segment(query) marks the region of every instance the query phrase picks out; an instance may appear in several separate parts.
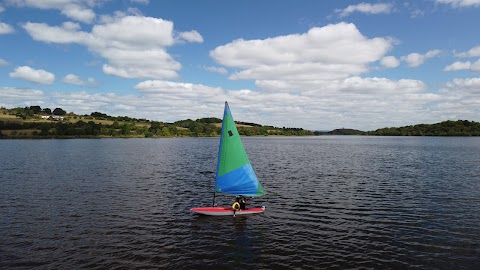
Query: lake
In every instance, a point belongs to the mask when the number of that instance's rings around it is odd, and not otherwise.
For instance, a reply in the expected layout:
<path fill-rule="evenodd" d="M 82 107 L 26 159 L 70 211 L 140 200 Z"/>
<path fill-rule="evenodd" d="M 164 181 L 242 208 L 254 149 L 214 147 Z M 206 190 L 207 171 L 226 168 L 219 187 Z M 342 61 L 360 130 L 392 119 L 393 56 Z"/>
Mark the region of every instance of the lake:
<path fill-rule="evenodd" d="M 480 138 L 432 137 L 389 137 L 322 136 L 318 137 L 244 137 L 243 141 L 251 162 L 268 195 L 250 200 L 250 207 L 266 205 L 266 213 L 261 215 L 229 217 L 205 217 L 190 213 L 189 208 L 211 205 L 219 138 L 29 140 L 0 140 L 0 268 L 32 269 L 67 269 L 78 268 L 101 269 L 300 269 L 480 269 Z M 229 206 L 233 201 L 232 197 L 219 196 L 217 202 Z"/>

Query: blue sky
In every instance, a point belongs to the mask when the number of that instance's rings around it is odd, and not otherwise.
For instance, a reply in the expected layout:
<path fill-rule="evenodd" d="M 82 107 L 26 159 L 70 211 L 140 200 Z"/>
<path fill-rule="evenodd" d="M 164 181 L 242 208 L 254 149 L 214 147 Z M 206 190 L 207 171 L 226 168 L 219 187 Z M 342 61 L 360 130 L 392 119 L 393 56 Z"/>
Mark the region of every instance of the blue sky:
<path fill-rule="evenodd" d="M 222 117 L 224 100 L 228 100 L 235 120 L 284 127 L 296 127 L 315 130 L 326 130 L 343 127 L 364 130 L 461 119 L 480 121 L 480 0 L 352 1 L 220 1 L 159 1 L 5 0 L 0 2 L 0 106 L 8 108 L 35 105 L 53 109 L 59 107 L 69 112 L 88 114 L 97 111 L 116 116 L 121 115 L 169 122 L 189 118 Z"/>

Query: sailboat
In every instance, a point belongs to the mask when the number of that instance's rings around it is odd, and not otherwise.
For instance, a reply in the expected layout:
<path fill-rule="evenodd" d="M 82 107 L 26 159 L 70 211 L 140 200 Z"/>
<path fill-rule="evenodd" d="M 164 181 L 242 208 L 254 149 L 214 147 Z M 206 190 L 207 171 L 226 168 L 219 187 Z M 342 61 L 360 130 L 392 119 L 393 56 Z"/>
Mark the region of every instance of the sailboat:
<path fill-rule="evenodd" d="M 264 195 L 264 189 L 258 180 L 246 153 L 227 102 L 225 102 L 225 106 L 222 124 L 220 142 L 216 172 L 216 176 L 214 188 L 213 202 L 211 207 L 199 207 L 190 209 L 192 212 L 205 215 L 219 216 L 257 214 L 264 213 L 266 207 L 248 208 L 244 210 L 239 209 L 235 202 L 232 206 L 224 207 L 216 206 L 215 200 L 216 194 L 234 195 L 238 196 L 255 197 Z"/>

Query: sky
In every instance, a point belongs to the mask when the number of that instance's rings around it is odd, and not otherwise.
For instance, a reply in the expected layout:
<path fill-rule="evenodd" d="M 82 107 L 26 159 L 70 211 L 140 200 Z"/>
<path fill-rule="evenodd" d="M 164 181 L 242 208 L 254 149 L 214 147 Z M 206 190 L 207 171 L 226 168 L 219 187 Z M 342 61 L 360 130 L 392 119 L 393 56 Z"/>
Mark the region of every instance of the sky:
<path fill-rule="evenodd" d="M 304 0 L 300 1 L 260 0 L 170 0 L 0 0 L 0 107 L 10 108 L 39 105 L 43 108 L 59 108 L 79 114 L 99 112 L 114 116 L 126 116 L 166 122 L 207 117 L 223 117 L 224 102 L 228 101 L 235 120 L 275 126 L 322 130 L 349 128 L 367 131 L 385 127 L 397 127 L 424 123 L 429 124 L 450 120 L 480 121 L 480 0 L 425 0 L 371 1 Z"/>

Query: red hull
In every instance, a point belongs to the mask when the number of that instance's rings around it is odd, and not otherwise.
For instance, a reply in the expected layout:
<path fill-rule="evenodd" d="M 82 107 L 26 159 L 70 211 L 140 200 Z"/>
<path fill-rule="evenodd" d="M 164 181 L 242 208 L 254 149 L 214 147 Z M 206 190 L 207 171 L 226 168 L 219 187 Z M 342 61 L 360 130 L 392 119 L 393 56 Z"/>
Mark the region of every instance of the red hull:
<path fill-rule="evenodd" d="M 230 207 L 199 207 L 197 208 L 193 208 L 189 210 L 191 211 L 200 214 L 204 215 L 219 216 L 226 216 L 241 215 L 256 214 L 260 214 L 265 212 L 265 207 L 259 208 L 251 208 L 244 210 L 239 210 L 234 212 Z"/>

